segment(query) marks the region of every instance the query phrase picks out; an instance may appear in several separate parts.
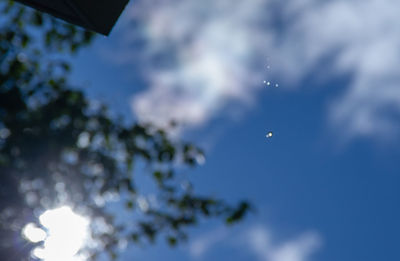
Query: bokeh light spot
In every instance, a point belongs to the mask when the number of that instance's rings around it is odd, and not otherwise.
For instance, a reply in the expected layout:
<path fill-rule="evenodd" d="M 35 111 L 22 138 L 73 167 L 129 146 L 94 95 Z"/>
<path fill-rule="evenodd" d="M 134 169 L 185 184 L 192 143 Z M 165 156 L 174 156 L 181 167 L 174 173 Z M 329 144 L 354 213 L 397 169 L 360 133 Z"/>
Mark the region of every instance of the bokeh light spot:
<path fill-rule="evenodd" d="M 43 229 L 39 228 L 33 223 L 29 223 L 23 228 L 22 233 L 23 237 L 30 241 L 34 243 L 40 242 L 45 240 L 47 236 L 47 234 Z"/>
<path fill-rule="evenodd" d="M 38 247 L 33 250 L 32 255 L 34 257 L 46 261 L 82 261 L 86 259 L 77 253 L 85 246 L 89 237 L 89 220 L 86 218 L 77 214 L 68 206 L 64 206 L 62 207 L 45 211 L 39 218 L 40 223 L 44 228 L 45 230 L 39 228 L 35 225 L 31 223 L 26 225 L 23 230 L 23 236 L 32 242 L 37 242 L 44 241 L 43 246 Z"/>

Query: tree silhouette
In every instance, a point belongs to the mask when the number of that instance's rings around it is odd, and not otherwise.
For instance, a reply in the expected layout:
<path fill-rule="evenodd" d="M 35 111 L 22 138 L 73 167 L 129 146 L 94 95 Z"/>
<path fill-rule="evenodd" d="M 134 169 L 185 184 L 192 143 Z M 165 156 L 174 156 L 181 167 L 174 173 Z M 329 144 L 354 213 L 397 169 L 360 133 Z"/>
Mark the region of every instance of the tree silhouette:
<path fill-rule="evenodd" d="M 1 18 L 0 29 L 0 256 L 6 260 L 31 260 L 30 251 L 38 245 L 27 241 L 21 235 L 21 228 L 29 222 L 37 223 L 38 214 L 48 209 L 67 204 L 94 220 L 103 221 L 109 229 L 91 229 L 92 238 L 98 241 L 97 247 L 87 249 L 91 260 L 96 260 L 101 252 L 107 252 L 111 258 L 117 258 L 117 245 L 123 239 L 133 243 L 156 239 L 161 233 L 171 246 L 186 239 L 185 228 L 194 225 L 202 217 L 220 217 L 227 223 L 233 223 L 241 219 L 250 207 L 244 200 L 234 207 L 221 200 L 195 194 L 192 185 L 181 186 L 181 171 L 197 165 L 204 155 L 202 151 L 191 143 L 171 140 L 165 132 L 150 125 L 126 124 L 110 116 L 105 106 L 96 104 L 88 100 L 83 93 L 69 83 L 68 76 L 70 65 L 62 58 L 79 50 L 93 41 L 95 35 L 10 1 L 0 1 Z M 109 210 L 107 201 L 111 196 L 117 197 L 125 210 L 133 215 L 135 219 L 120 223 L 115 220 L 118 215 Z M 153 192 L 158 204 L 148 204 L 141 188 L 136 182 L 138 176 L 150 177 L 154 182 Z"/>

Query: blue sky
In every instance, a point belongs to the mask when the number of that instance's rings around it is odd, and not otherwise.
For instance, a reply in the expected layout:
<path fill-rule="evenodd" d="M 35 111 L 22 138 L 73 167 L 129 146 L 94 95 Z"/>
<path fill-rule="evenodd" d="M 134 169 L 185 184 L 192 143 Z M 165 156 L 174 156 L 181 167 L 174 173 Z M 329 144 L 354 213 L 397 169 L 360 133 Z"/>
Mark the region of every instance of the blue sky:
<path fill-rule="evenodd" d="M 400 260 L 398 249 L 400 182 L 399 168 L 400 58 L 400 21 L 397 17 L 400 4 L 396 1 L 289 0 L 282 3 L 275 0 L 212 0 L 196 1 L 170 0 L 166 1 L 138 0 L 129 5 L 109 38 L 99 38 L 93 46 L 81 52 L 74 60 L 73 81 L 82 86 L 91 97 L 107 103 L 116 114 L 122 114 L 129 120 L 151 121 L 163 127 L 170 119 L 176 119 L 183 124 L 173 135 L 195 141 L 207 150 L 207 162 L 190 175 L 198 191 L 227 198 L 233 201 L 244 198 L 250 199 L 257 206 L 257 212 L 240 225 L 229 229 L 216 222 L 208 222 L 191 231 L 191 242 L 172 250 L 161 242 L 155 247 L 129 248 L 121 260 L 179 260 L 344 261 Z M 273 131 L 273 138 L 264 137 L 268 131 Z"/>

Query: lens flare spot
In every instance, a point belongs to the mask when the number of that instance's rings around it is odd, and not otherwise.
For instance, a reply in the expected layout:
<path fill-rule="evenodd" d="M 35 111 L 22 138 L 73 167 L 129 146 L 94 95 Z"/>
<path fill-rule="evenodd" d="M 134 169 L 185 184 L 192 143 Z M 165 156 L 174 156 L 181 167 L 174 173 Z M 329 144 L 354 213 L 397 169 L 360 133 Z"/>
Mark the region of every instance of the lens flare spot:
<path fill-rule="evenodd" d="M 33 257 L 46 261 L 82 261 L 86 259 L 77 254 L 85 245 L 89 237 L 89 220 L 86 218 L 77 214 L 68 206 L 64 206 L 59 208 L 45 211 L 39 218 L 40 223 L 44 227 L 46 231 L 36 227 L 34 224 L 29 224 L 25 226 L 22 233 L 26 238 L 32 242 L 37 242 L 44 241 L 43 246 L 35 248 L 32 252 Z"/>
<path fill-rule="evenodd" d="M 39 228 L 33 223 L 29 223 L 23 228 L 22 233 L 23 237 L 33 243 L 37 243 L 45 240 L 47 236 L 47 234 L 43 229 Z"/>

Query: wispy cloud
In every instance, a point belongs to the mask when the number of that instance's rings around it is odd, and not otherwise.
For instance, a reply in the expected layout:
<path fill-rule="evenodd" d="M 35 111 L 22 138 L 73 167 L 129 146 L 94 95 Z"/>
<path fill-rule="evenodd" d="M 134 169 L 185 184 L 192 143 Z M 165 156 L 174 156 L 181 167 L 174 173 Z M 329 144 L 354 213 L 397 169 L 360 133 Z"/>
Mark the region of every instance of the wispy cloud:
<path fill-rule="evenodd" d="M 305 261 L 309 260 L 310 256 L 316 252 L 320 247 L 322 243 L 319 235 L 314 232 L 307 232 L 293 239 L 285 241 L 280 244 L 275 244 L 271 239 L 271 232 L 260 226 L 259 227 L 255 227 L 248 232 L 246 237 L 249 247 L 258 257 L 260 261 Z"/>
<path fill-rule="evenodd" d="M 202 235 L 191 242 L 189 249 L 190 255 L 196 258 L 200 258 L 202 256 L 207 252 L 213 247 L 228 237 L 228 230 L 225 228 L 219 228 L 217 229 L 212 231 L 208 233 Z"/>
<path fill-rule="evenodd" d="M 308 0 L 302 5 L 295 5 L 298 1 L 292 0 L 284 16 L 293 18 L 293 22 L 287 23 L 281 42 L 276 52 L 285 63 L 281 69 L 283 74 L 289 73 L 295 80 L 297 76 L 303 76 L 314 71 L 321 60 L 330 56 L 330 71 L 324 73 L 329 77 L 334 77 L 341 74 L 352 74 L 352 80 L 345 90 L 344 94 L 333 102 L 329 112 L 331 121 L 334 126 L 341 129 L 341 133 L 349 137 L 360 136 L 367 136 L 386 137 L 398 130 L 399 126 L 398 116 L 400 112 L 400 75 L 398 71 L 400 64 L 399 52 L 400 38 L 400 22 L 396 10 L 400 9 L 400 2 L 391 0 L 381 1 L 374 0 L 360 1 L 356 0 L 350 1 L 337 0 L 326 1 Z M 291 72 L 286 68 L 298 68 Z"/>
<path fill-rule="evenodd" d="M 395 0 L 348 0 L 291 0 L 283 2 L 276 0 L 163 0 L 137 0 L 128 10 L 125 20 L 135 23 L 140 30 L 134 30 L 131 23 L 125 24 L 118 51 L 113 56 L 120 62 L 138 62 L 138 56 L 150 87 L 132 98 L 132 108 L 140 120 L 149 120 L 164 126 L 172 118 L 193 127 L 199 127 L 217 114 L 228 104 L 233 102 L 248 105 L 255 101 L 266 73 L 266 57 L 270 57 L 270 63 L 273 68 L 269 73 L 287 87 L 296 86 L 306 75 L 322 72 L 318 70 L 321 60 L 329 61 L 329 71 L 323 72 L 327 79 L 343 75 L 352 75 L 352 79 L 342 95 L 333 101 L 327 112 L 331 123 L 349 137 L 358 136 L 385 136 L 393 134 L 400 128 L 398 118 L 400 111 L 400 57 L 400 21 L 398 17 L 400 2 Z"/>
<path fill-rule="evenodd" d="M 142 40 L 145 47 L 139 51 L 144 62 L 143 71 L 151 87 L 132 98 L 132 108 L 140 120 L 152 121 L 160 125 L 165 125 L 171 120 L 176 120 L 189 127 L 197 127 L 205 123 L 216 114 L 230 102 L 235 101 L 249 105 L 254 98 L 254 92 L 261 87 L 266 62 L 267 42 L 262 24 L 266 23 L 265 9 L 266 3 L 262 0 L 242 1 L 238 0 L 206 0 L 200 1 L 188 0 L 171 0 L 161 1 L 152 0 L 148 1 L 137 1 L 128 12 L 130 16 L 142 26 L 143 31 L 125 36 L 121 41 L 120 55 L 114 56 L 120 62 L 128 62 L 131 52 L 139 53 L 131 46 Z"/>
<path fill-rule="evenodd" d="M 196 258 L 200 258 L 215 247 L 219 246 L 223 243 L 228 243 L 228 246 L 234 247 L 257 257 L 257 260 L 262 261 L 309 261 L 311 256 L 321 247 L 322 241 L 317 232 L 306 232 L 299 235 L 292 239 L 285 240 L 282 242 L 276 242 L 273 237 L 271 231 L 264 226 L 258 225 L 242 231 L 235 231 L 224 229 L 218 229 L 205 234 L 192 241 L 189 249 L 192 256 Z"/>

